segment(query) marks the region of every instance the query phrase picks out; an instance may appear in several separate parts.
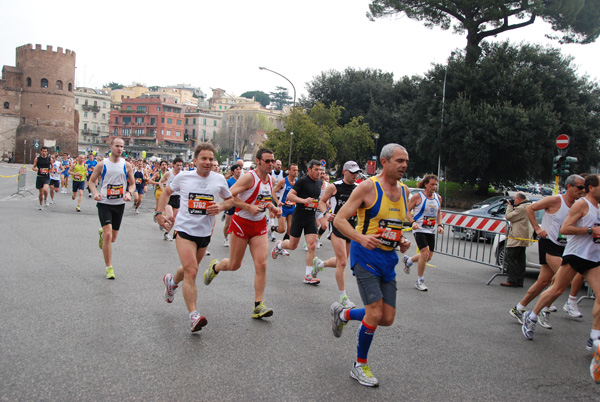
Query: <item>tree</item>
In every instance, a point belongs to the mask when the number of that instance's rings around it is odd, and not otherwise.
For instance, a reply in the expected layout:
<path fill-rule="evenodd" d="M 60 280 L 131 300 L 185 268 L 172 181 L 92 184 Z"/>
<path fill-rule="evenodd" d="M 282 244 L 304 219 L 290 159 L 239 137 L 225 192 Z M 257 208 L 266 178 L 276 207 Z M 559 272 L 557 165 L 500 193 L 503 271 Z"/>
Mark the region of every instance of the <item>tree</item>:
<path fill-rule="evenodd" d="M 109 83 L 104 85 L 104 88 L 110 88 L 111 90 L 122 89 L 124 86 L 115 82 L 109 82 Z"/>
<path fill-rule="evenodd" d="M 271 102 L 269 95 L 264 92 L 256 90 L 254 91 L 247 91 L 240 95 L 241 97 L 250 98 L 254 98 L 254 100 L 260 103 L 263 107 L 267 107 Z"/>
<path fill-rule="evenodd" d="M 287 88 L 283 87 L 277 86 L 275 92 L 270 93 L 271 104 L 275 106 L 275 110 L 282 110 L 285 105 L 291 104 L 290 100 L 292 99 L 288 94 Z"/>
<path fill-rule="evenodd" d="M 600 36 L 600 6 L 597 0 L 514 0 L 510 1 L 496 0 L 449 0 L 445 1 L 423 0 L 373 0 L 366 16 L 372 20 L 395 14 L 403 14 L 412 19 L 424 22 L 426 27 L 438 26 L 447 31 L 451 26 L 457 34 L 467 33 L 466 62 L 470 65 L 475 64 L 481 55 L 481 43 L 485 38 L 533 24 L 538 16 L 543 20 L 550 23 L 553 30 L 563 35 L 554 37 L 563 43 L 592 43 Z M 457 21 L 453 26 L 452 20 Z"/>

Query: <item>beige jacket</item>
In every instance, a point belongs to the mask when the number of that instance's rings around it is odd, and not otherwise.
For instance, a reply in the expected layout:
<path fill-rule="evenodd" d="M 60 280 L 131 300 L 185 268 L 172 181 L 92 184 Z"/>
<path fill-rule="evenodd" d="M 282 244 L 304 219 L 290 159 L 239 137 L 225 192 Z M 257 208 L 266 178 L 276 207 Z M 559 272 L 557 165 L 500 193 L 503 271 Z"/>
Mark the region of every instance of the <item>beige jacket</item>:
<path fill-rule="evenodd" d="M 533 229 L 528 219 L 526 211 L 526 207 L 532 203 L 527 200 L 514 207 L 510 204 L 508 204 L 505 218 L 511 223 L 511 232 L 507 243 L 507 247 L 527 247 L 531 245 L 532 241 L 516 240 L 511 238 L 518 238 L 531 239 L 533 234 Z"/>

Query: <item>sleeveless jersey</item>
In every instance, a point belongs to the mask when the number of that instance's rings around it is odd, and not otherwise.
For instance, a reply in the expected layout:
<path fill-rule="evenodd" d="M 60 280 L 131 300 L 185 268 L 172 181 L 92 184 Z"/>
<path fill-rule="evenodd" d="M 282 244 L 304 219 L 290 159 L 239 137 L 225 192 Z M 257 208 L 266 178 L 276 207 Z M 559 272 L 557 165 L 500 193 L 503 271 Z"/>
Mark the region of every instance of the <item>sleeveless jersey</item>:
<path fill-rule="evenodd" d="M 287 201 L 287 196 L 289 192 L 293 187 L 293 186 L 289 181 L 289 176 L 285 178 L 285 184 L 282 190 L 283 190 L 282 196 L 280 199 L 281 203 L 282 201 L 286 207 L 293 207 L 297 204 L 293 203 L 295 202 Z"/>
<path fill-rule="evenodd" d="M 272 201 L 272 190 L 271 175 L 266 175 L 267 182 L 261 181 L 254 169 L 249 172 L 253 177 L 254 183 L 250 188 L 237 195 L 239 199 L 249 204 L 258 205 L 264 210 Z M 241 217 L 253 221 L 259 221 L 264 219 L 264 214 L 253 215 L 248 211 L 236 208 L 236 214 Z"/>
<path fill-rule="evenodd" d="M 176 175 L 171 171 L 165 187 L 170 185 L 173 181 Z M 179 193 L 178 191 L 174 191 L 172 195 L 179 195 Z"/>
<path fill-rule="evenodd" d="M 102 179 L 101 194 L 103 195 L 103 199 L 99 203 L 114 205 L 124 204 L 123 198 L 126 188 L 127 177 L 125 160 L 121 158 L 116 162 L 111 162 L 108 158 L 104 159 L 104 164 L 102 174 Z"/>
<path fill-rule="evenodd" d="M 61 165 L 59 161 L 55 161 L 53 165 L 54 169 L 54 173 L 50 173 L 50 179 L 60 181 L 60 171 Z"/>
<path fill-rule="evenodd" d="M 86 173 L 86 169 L 87 171 L 85 164 L 81 165 L 80 165 L 76 163 L 73 167 L 73 180 L 78 182 L 85 181 Z"/>
<path fill-rule="evenodd" d="M 269 174 L 275 179 L 275 183 L 277 183 L 282 179 L 284 178 L 284 171 L 282 170 L 279 171 L 279 174 L 276 174 L 274 170 Z M 284 190 L 283 188 L 276 193 L 278 199 L 281 201 L 281 198 Z"/>
<path fill-rule="evenodd" d="M 414 210 L 414 220 L 419 224 L 419 228 L 413 232 L 417 233 L 422 233 L 435 234 L 435 228 L 437 223 L 437 217 L 440 206 L 439 197 L 437 193 L 433 193 L 433 198 L 429 199 L 424 192 L 417 193 L 421 200 Z"/>
<path fill-rule="evenodd" d="M 342 180 L 338 180 L 333 183 L 336 188 L 336 193 L 331 199 L 331 210 L 335 215 L 339 210 L 346 202 L 349 198 L 353 190 L 357 187 L 356 183 L 350 185 L 346 183 Z"/>
<path fill-rule="evenodd" d="M 557 210 L 554 214 L 544 213 L 540 227 L 541 226 L 547 233 L 547 238 L 559 246 L 564 247 L 567 242 L 567 238 L 560 233 L 560 229 L 570 210 L 570 209 L 566 204 L 562 195 L 560 195 L 561 205 L 558 211 Z"/>
<path fill-rule="evenodd" d="M 136 187 L 138 187 L 139 188 L 144 186 L 146 181 L 144 178 L 144 172 L 136 169 L 135 171 L 134 169 L 134 176 Z"/>
<path fill-rule="evenodd" d="M 568 240 L 563 256 L 570 255 L 574 255 L 583 259 L 600 263 L 600 236 L 586 234 L 579 235 L 567 235 Z M 582 198 L 588 203 L 588 213 L 575 223 L 575 226 L 580 227 L 591 227 L 600 226 L 600 210 L 586 198 Z"/>
<path fill-rule="evenodd" d="M 38 169 L 37 176 L 40 177 L 49 177 L 51 164 L 51 158 L 52 157 L 48 156 L 46 158 L 38 157 L 37 160 L 37 165 L 36 165 Z"/>

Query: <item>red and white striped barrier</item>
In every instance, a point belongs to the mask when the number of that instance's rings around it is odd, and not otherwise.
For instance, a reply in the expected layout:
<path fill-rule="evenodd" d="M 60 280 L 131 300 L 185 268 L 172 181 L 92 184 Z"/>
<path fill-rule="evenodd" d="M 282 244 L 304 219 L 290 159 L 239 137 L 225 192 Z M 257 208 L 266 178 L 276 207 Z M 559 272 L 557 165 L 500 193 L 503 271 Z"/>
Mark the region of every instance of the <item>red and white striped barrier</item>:
<path fill-rule="evenodd" d="M 446 212 L 442 212 L 442 223 L 445 225 L 449 225 L 467 228 L 477 230 L 505 234 L 506 232 L 506 221 L 502 219 L 484 218 L 484 217 L 461 214 L 457 214 Z"/>

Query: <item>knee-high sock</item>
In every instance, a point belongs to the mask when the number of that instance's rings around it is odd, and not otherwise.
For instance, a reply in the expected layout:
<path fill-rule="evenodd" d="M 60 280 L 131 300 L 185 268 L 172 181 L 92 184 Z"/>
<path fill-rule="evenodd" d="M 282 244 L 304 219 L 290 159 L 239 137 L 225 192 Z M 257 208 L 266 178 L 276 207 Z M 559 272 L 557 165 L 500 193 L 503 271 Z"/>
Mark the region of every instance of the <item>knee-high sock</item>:
<path fill-rule="evenodd" d="M 367 364 L 367 359 L 368 353 L 374 334 L 376 327 L 372 327 L 367 324 L 363 320 L 357 334 L 358 339 L 357 346 L 357 363 L 363 364 Z"/>

